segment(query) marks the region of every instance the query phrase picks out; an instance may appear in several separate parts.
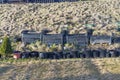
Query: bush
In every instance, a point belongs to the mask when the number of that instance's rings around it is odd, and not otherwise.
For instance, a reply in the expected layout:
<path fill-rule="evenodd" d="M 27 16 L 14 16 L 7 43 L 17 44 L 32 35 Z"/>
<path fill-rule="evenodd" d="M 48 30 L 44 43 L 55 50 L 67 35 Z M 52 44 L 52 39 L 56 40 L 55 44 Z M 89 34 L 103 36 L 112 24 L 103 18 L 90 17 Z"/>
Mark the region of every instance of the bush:
<path fill-rule="evenodd" d="M 12 54 L 13 51 L 12 48 L 10 39 L 6 36 L 6 38 L 5 36 L 1 45 L 0 50 L 1 55 L 6 56 L 10 56 L 8 55 Z"/>

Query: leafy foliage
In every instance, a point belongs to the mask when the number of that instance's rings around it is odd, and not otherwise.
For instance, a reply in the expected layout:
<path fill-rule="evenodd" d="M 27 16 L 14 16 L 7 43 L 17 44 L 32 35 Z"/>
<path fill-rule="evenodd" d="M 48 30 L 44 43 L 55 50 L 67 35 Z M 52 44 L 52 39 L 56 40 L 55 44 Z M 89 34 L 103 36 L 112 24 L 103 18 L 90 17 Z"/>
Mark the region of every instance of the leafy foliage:
<path fill-rule="evenodd" d="M 10 39 L 8 38 L 10 37 L 5 36 L 1 45 L 0 50 L 1 55 L 7 56 L 13 52 Z"/>

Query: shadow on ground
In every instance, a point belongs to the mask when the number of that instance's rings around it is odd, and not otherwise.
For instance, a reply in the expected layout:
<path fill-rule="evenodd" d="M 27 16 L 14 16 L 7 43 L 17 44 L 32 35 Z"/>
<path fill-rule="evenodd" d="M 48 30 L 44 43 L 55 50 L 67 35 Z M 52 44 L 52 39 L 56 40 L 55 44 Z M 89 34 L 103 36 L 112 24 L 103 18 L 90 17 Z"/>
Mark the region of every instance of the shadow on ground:
<path fill-rule="evenodd" d="M 90 73 L 92 74 L 87 75 L 73 76 L 72 75 L 70 76 L 62 77 L 64 78 L 59 77 L 55 77 L 48 79 L 44 79 L 47 80 L 120 80 L 120 74 L 115 74 L 109 73 L 101 74 L 100 70 L 98 68 L 92 61 L 93 60 L 88 59 L 90 60 L 81 60 L 86 63 L 84 64 L 87 64 L 86 68 L 89 68 L 91 72 Z"/>
<path fill-rule="evenodd" d="M 4 67 L 0 67 L 0 76 L 5 73 L 12 69 L 14 67 L 10 66 L 2 66 Z"/>
<path fill-rule="evenodd" d="M 102 74 L 100 70 L 96 64 L 90 59 L 81 59 L 83 60 L 80 60 L 76 61 L 78 60 L 73 61 L 68 60 L 59 62 L 53 62 L 41 63 L 41 62 L 36 64 L 32 64 L 21 66 L 23 65 L 19 66 L 12 65 L 2 66 L 0 68 L 0 80 L 120 80 L 120 74 L 114 74 L 109 72 L 105 72 L 105 74 Z"/>
<path fill-rule="evenodd" d="M 97 76 L 102 78 L 98 78 L 96 77 L 95 79 L 94 75 L 90 74 L 92 75 L 87 75 L 75 76 L 77 77 L 73 76 L 67 76 L 63 78 L 56 78 L 44 79 L 47 80 L 120 80 L 120 74 L 114 74 L 106 73 L 108 74 L 104 74 L 100 76 Z"/>

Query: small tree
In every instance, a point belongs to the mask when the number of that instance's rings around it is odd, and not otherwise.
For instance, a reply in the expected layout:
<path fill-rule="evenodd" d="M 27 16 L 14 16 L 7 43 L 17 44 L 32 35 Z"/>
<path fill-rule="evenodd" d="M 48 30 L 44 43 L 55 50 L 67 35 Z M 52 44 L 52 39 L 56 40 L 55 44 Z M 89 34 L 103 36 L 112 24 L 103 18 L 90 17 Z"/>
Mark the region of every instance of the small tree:
<path fill-rule="evenodd" d="M 0 49 L 1 55 L 5 56 L 9 56 L 7 55 L 12 54 L 13 51 L 12 48 L 10 39 L 6 36 L 5 36 L 1 45 Z"/>

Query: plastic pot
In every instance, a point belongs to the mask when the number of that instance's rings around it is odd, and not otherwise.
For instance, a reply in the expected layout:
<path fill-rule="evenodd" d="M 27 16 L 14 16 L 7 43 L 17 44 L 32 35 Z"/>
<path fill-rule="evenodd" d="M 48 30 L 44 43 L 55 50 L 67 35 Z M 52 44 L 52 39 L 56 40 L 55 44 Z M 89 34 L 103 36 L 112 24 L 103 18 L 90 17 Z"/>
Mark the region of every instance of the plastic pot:
<path fill-rule="evenodd" d="M 55 56 L 54 52 L 46 52 L 47 56 L 47 59 L 54 59 L 54 54 Z"/>
<path fill-rule="evenodd" d="M 30 56 L 29 57 L 29 52 L 24 52 L 22 53 L 21 54 L 21 58 L 29 58 Z"/>
<path fill-rule="evenodd" d="M 35 51 L 33 51 L 29 53 L 30 57 L 37 57 L 35 58 L 39 57 L 39 52 Z"/>
<path fill-rule="evenodd" d="M 19 51 L 14 51 L 13 53 L 13 57 L 14 59 L 18 59 L 21 58 L 21 52 Z"/>
<path fill-rule="evenodd" d="M 68 52 L 63 52 L 63 53 L 62 57 L 63 55 L 63 59 L 69 58 L 68 57 Z"/>
<path fill-rule="evenodd" d="M 82 53 L 81 55 L 80 53 L 80 58 L 86 58 L 86 54 Z"/>
<path fill-rule="evenodd" d="M 54 52 L 54 59 L 58 59 L 62 58 L 62 53 L 60 52 Z"/>
<path fill-rule="evenodd" d="M 119 57 L 119 52 L 115 50 L 109 50 L 107 54 L 107 57 Z"/>
<path fill-rule="evenodd" d="M 88 50 L 84 53 L 86 54 L 86 58 L 93 58 L 93 54 L 91 50 Z"/>
<path fill-rule="evenodd" d="M 39 54 L 39 58 L 44 59 L 46 58 L 46 54 L 41 52 Z"/>
<path fill-rule="evenodd" d="M 100 57 L 100 52 L 97 50 L 93 50 L 92 53 L 93 53 L 93 57 L 96 58 Z"/>
<path fill-rule="evenodd" d="M 102 58 L 106 57 L 106 52 L 107 54 L 106 50 L 101 50 L 100 53 L 100 57 Z"/>
<path fill-rule="evenodd" d="M 77 57 L 78 55 L 78 51 L 71 51 L 70 53 L 72 58 L 79 58 Z"/>
<path fill-rule="evenodd" d="M 17 53 L 16 52 L 13 56 L 14 59 L 19 59 L 21 56 L 21 54 Z"/>

